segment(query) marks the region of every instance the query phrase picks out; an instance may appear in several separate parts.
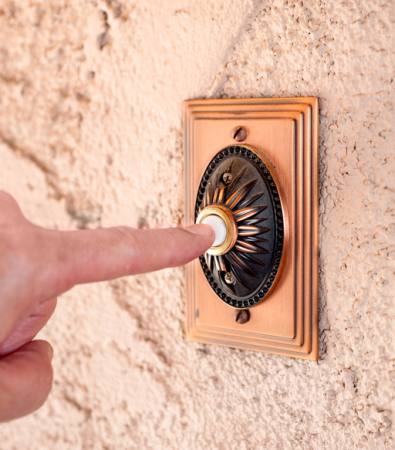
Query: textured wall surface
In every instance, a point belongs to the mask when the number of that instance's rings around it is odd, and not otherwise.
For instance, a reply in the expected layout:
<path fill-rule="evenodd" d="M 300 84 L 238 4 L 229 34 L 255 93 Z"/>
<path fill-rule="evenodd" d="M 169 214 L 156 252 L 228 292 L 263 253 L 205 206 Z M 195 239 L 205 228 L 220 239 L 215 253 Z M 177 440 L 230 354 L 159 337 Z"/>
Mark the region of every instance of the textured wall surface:
<path fill-rule="evenodd" d="M 250 0 L 166 0 L 132 1 L 0 0 L 0 187 L 15 195 L 29 219 L 47 227 L 68 228 L 128 224 L 139 228 L 181 223 L 184 193 L 180 182 L 183 173 L 181 101 L 192 97 L 318 95 L 321 101 L 320 188 L 320 231 L 321 359 L 318 364 L 187 342 L 183 339 L 184 281 L 182 268 L 73 289 L 60 300 L 58 308 L 43 335 L 53 343 L 55 372 L 54 389 L 46 405 L 36 414 L 0 427 L 0 449 L 179 449 L 183 450 L 328 449 L 390 449 L 392 432 L 390 367 L 393 356 L 391 318 L 394 289 L 394 214 L 393 53 L 394 4 L 389 0 L 254 1 Z"/>

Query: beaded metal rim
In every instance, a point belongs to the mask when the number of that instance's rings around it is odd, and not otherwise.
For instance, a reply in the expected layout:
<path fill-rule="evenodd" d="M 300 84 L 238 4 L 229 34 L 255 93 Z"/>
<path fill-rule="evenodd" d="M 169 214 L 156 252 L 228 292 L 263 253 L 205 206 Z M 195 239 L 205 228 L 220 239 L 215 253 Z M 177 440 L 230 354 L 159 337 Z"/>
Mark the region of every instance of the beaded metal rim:
<path fill-rule="evenodd" d="M 280 264 L 282 254 L 284 238 L 284 224 L 283 213 L 279 194 L 276 185 L 270 172 L 264 163 L 249 147 L 239 146 L 230 146 L 225 148 L 215 155 L 208 165 L 204 173 L 199 186 L 195 207 L 195 221 L 201 210 L 205 205 L 205 197 L 213 175 L 222 162 L 232 157 L 238 157 L 250 164 L 256 169 L 265 185 L 270 197 L 270 200 L 273 211 L 273 224 L 274 242 L 271 256 L 270 271 L 265 273 L 258 287 L 249 295 L 240 297 L 231 294 L 224 289 L 218 281 L 218 279 L 208 265 L 204 255 L 199 258 L 202 269 L 210 285 L 214 291 L 222 301 L 235 308 L 244 308 L 256 305 L 263 301 L 274 283 Z"/>

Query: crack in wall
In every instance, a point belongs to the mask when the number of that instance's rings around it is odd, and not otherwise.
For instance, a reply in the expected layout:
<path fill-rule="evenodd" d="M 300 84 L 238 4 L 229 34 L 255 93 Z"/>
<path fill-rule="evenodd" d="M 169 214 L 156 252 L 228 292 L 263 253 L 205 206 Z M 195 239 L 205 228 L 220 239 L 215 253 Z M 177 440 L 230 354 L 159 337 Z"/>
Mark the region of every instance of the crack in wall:
<path fill-rule="evenodd" d="M 76 206 L 76 194 L 71 194 L 66 192 L 60 188 L 57 182 L 58 175 L 55 170 L 50 167 L 45 161 L 38 157 L 36 152 L 20 144 L 12 137 L 6 134 L 4 131 L 0 130 L 0 142 L 8 148 L 13 154 L 17 155 L 34 166 L 43 176 L 47 185 L 55 200 L 59 201 L 64 200 L 64 207 L 66 213 L 78 229 L 86 229 L 91 224 L 96 224 L 100 223 L 101 217 L 101 209 L 99 204 L 95 209 L 91 204 L 90 210 L 94 209 L 94 213 L 81 209 Z"/>
<path fill-rule="evenodd" d="M 165 349 L 158 339 L 148 335 L 150 327 L 145 319 L 136 306 L 125 301 L 127 286 L 127 280 L 117 280 L 110 283 L 115 302 L 121 309 L 127 313 L 136 324 L 138 330 L 134 334 L 134 339 L 148 344 L 152 352 L 161 361 L 162 366 L 153 365 L 148 361 L 138 362 L 132 358 L 115 343 L 115 348 L 118 353 L 127 358 L 128 362 L 138 369 L 152 377 L 155 382 L 162 386 L 165 396 L 167 404 L 175 404 L 180 410 L 181 417 L 186 415 L 186 406 L 181 395 L 173 388 L 170 381 L 171 377 L 172 361 L 168 356 Z M 163 417 L 164 411 L 161 415 Z"/>
<path fill-rule="evenodd" d="M 100 11 L 102 18 L 103 26 L 104 30 L 98 35 L 97 39 L 97 43 L 99 50 L 103 51 L 102 50 L 111 43 L 110 26 L 108 18 L 108 14 L 106 10 L 102 10 Z"/>
<path fill-rule="evenodd" d="M 127 286 L 127 281 L 123 279 L 110 282 L 110 284 L 116 304 L 132 318 L 135 322 L 137 327 L 137 331 L 135 335 L 136 339 L 140 340 L 149 344 L 152 350 L 158 358 L 165 366 L 169 367 L 171 366 L 171 362 L 159 340 L 147 334 L 150 329 L 149 323 L 147 323 L 137 306 L 134 305 L 125 301 Z"/>
<path fill-rule="evenodd" d="M 52 191 L 55 197 L 55 199 L 59 200 L 65 197 L 64 192 L 60 189 L 55 180 L 56 176 L 56 172 L 44 161 L 37 157 L 37 152 L 32 151 L 25 147 L 18 144 L 16 140 L 12 137 L 7 135 L 4 131 L 0 130 L 0 142 L 6 146 L 15 154 L 21 157 L 34 165 L 43 175 L 46 181 L 48 186 Z"/>
<path fill-rule="evenodd" d="M 208 88 L 206 97 L 221 97 L 223 93 L 223 89 L 227 81 L 226 68 L 233 54 L 237 44 L 240 42 L 245 33 L 248 33 L 250 24 L 255 20 L 263 8 L 261 0 L 252 0 L 251 11 L 246 16 L 243 22 L 239 27 L 238 31 L 231 41 L 226 50 L 224 56 L 223 61 L 219 70 L 215 75 L 210 87 Z"/>

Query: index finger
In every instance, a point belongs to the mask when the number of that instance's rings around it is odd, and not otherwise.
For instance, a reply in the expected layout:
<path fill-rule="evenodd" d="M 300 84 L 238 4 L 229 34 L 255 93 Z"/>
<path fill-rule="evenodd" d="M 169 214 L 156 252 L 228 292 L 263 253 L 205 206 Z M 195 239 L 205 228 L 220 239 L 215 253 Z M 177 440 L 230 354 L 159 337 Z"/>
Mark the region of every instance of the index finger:
<path fill-rule="evenodd" d="M 201 224 L 183 228 L 147 229 L 142 230 L 125 227 L 118 227 L 88 230 L 55 232 L 52 245 L 56 246 L 55 253 L 57 260 L 54 265 L 61 285 L 70 285 L 107 280 L 123 276 L 158 270 L 164 268 L 182 265 L 201 255 L 211 246 L 214 239 L 214 233 L 211 226 Z"/>

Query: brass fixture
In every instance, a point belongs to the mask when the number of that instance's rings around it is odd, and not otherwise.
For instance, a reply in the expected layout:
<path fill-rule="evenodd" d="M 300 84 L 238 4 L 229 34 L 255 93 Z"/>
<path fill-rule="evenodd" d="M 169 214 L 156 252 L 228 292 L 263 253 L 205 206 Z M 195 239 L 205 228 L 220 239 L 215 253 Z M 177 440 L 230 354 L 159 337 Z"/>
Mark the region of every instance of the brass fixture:
<path fill-rule="evenodd" d="M 185 221 L 188 225 L 197 221 L 214 224 L 216 231 L 215 245 L 201 257 L 186 266 L 186 335 L 188 339 L 209 344 L 220 344 L 247 350 L 260 351 L 292 357 L 318 360 L 318 302 L 318 173 L 319 111 L 317 97 L 294 97 L 290 98 L 247 98 L 197 99 L 186 101 L 184 109 L 185 167 Z"/>
<path fill-rule="evenodd" d="M 237 145 L 227 147 L 214 156 L 203 175 L 199 188 L 196 203 L 196 223 L 204 223 L 208 217 L 215 216 L 222 218 L 226 231 L 225 239 L 218 245 L 213 245 L 200 260 L 207 279 L 215 292 L 223 301 L 236 308 L 246 308 L 260 303 L 269 291 L 275 279 L 280 263 L 284 235 L 283 216 L 279 194 L 272 176 L 265 164 L 250 147 Z M 233 282 L 229 282 L 231 273 Z"/>
<path fill-rule="evenodd" d="M 226 230 L 226 236 L 224 241 L 219 245 L 213 245 L 206 253 L 215 257 L 218 257 L 225 254 L 231 250 L 235 244 L 237 239 L 238 234 L 238 230 L 235 218 L 232 212 L 229 208 L 224 205 L 220 204 L 211 204 L 206 206 L 200 211 L 195 223 L 203 223 L 207 217 L 213 216 L 217 216 L 221 218 L 225 226 Z"/>

